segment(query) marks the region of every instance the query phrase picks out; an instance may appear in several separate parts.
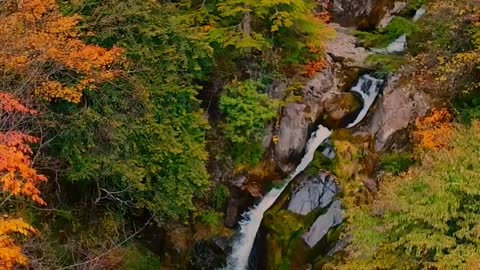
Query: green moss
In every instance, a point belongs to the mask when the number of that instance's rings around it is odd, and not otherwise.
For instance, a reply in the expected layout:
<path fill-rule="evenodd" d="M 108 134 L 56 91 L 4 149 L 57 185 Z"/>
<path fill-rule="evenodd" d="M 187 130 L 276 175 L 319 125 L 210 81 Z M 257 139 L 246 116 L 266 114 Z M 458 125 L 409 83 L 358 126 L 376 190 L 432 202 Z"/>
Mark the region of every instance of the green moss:
<path fill-rule="evenodd" d="M 380 159 L 380 168 L 385 171 L 394 175 L 398 175 L 403 172 L 407 171 L 411 166 L 415 164 L 415 161 L 409 153 L 393 153 L 382 156 Z"/>
<path fill-rule="evenodd" d="M 161 264 L 159 258 L 151 252 L 145 248 L 137 245 L 130 245 L 125 248 L 123 256 L 124 261 L 121 270 L 157 270 L 161 268 Z"/>
<path fill-rule="evenodd" d="M 297 214 L 295 214 L 287 210 L 280 210 L 275 212 L 270 211 L 265 214 L 263 223 L 268 231 L 267 243 L 269 252 L 268 251 L 269 256 L 267 258 L 269 269 L 291 269 L 289 268 L 284 268 L 290 266 L 293 254 L 297 254 L 297 240 L 300 239 L 306 228 L 303 222 L 303 217 Z"/>
<path fill-rule="evenodd" d="M 352 178 L 362 167 L 360 161 L 363 155 L 361 149 L 353 143 L 349 141 L 343 140 L 334 140 L 334 144 L 335 148 L 337 154 L 332 167 L 332 170 L 336 176 L 340 179 L 348 180 Z"/>
<path fill-rule="evenodd" d="M 203 224 L 208 225 L 212 227 L 217 227 L 221 225 L 222 218 L 222 214 L 214 211 L 204 211 L 200 216 L 200 220 Z"/>
<path fill-rule="evenodd" d="M 398 71 L 402 65 L 406 63 L 406 59 L 404 56 L 392 55 L 387 55 L 373 54 L 375 55 L 370 55 L 367 59 L 367 63 L 370 65 L 374 66 L 378 70 L 379 75 L 384 75 Z"/>
<path fill-rule="evenodd" d="M 228 188 L 224 185 L 220 185 L 213 193 L 213 203 L 216 210 L 220 210 L 224 209 L 228 200 L 230 196 L 230 192 Z"/>
<path fill-rule="evenodd" d="M 321 153 L 322 152 L 316 151 L 314 158 L 310 164 L 307 167 L 304 172 L 306 175 L 310 176 L 314 176 L 318 175 L 321 170 L 328 170 L 333 161 L 328 158 Z"/>
<path fill-rule="evenodd" d="M 387 46 L 396 39 L 405 33 L 408 36 L 414 32 L 415 28 L 415 24 L 410 20 L 406 18 L 400 17 L 395 17 L 390 24 L 381 31 L 372 33 L 359 31 L 354 34 L 360 39 L 364 46 L 369 47 L 373 47 L 382 48 Z"/>

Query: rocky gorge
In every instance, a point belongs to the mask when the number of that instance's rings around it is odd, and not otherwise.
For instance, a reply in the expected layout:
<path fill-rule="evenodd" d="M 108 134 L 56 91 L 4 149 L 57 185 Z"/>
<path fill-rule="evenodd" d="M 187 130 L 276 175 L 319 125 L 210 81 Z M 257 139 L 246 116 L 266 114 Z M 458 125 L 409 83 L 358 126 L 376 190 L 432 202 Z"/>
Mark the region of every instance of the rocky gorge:
<path fill-rule="evenodd" d="M 362 0 L 354 1 L 332 0 L 324 4 L 329 7 L 333 20 L 328 27 L 335 28 L 336 36 L 326 43 L 327 67 L 305 82 L 300 94 L 301 101 L 288 104 L 281 109 L 278 120 L 264 140 L 266 156 L 271 171 L 275 171 L 273 186 L 283 186 L 281 176 L 290 176 L 290 182 L 272 194 L 263 191 L 264 195 L 250 192 L 244 188 L 248 182 L 256 180 L 248 174 L 227 175 L 231 195 L 225 210 L 225 226 L 234 230 L 240 230 L 254 220 L 258 219 L 258 231 L 247 231 L 254 242 L 250 248 L 230 229 L 217 233 L 215 237 L 198 242 L 192 247 L 187 244 L 173 252 L 182 257 L 189 253 L 191 258 L 187 269 L 224 269 L 232 270 L 255 269 L 320 269 L 334 255 L 341 252 L 348 242 L 348 237 L 340 238 L 343 229 L 342 196 L 353 186 L 366 196 L 376 191 L 375 156 L 393 149 L 399 149 L 408 145 L 408 130 L 417 118 L 425 115 L 436 101 L 409 81 L 410 72 L 403 70 L 386 75 L 368 61 L 369 56 L 380 53 L 384 53 L 360 46 L 354 31 L 361 30 L 371 31 L 386 27 L 393 17 L 401 15 L 413 18 L 414 14 L 408 10 L 407 3 L 382 0 Z M 325 135 L 314 147 L 309 149 L 309 138 L 315 139 L 315 132 L 319 126 L 334 132 L 329 140 Z M 228 256 L 235 256 L 235 244 L 243 250 L 244 262 L 240 264 Z M 243 213 L 259 203 L 263 208 L 258 217 Z M 282 96 L 288 87 L 288 81 L 273 90 L 273 95 Z M 372 82 L 376 92 L 372 99 L 362 96 L 361 91 L 372 87 Z M 312 156 L 308 163 L 302 165 L 301 159 L 310 152 Z M 365 82 L 365 77 L 370 75 L 379 77 L 370 79 Z M 262 206 L 267 197 L 272 203 Z M 179 245 L 172 239 L 172 246 Z"/>

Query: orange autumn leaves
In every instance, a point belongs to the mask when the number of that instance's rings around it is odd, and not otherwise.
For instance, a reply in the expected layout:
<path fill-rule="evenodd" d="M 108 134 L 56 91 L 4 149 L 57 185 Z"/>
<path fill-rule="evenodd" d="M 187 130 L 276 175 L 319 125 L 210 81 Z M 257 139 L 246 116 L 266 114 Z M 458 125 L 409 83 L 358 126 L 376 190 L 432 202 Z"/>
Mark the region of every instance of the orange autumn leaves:
<path fill-rule="evenodd" d="M 9 219 L 11 220 L 0 219 L 0 269 L 14 269 L 15 265 L 28 265 L 28 259 L 22 252 L 21 247 L 17 246 L 14 239 L 10 236 L 13 234 L 19 234 L 24 236 L 28 236 L 33 233 L 35 233 L 35 229 L 20 219 Z"/>
<path fill-rule="evenodd" d="M 80 16 L 63 16 L 55 0 L 6 0 L 1 2 L 0 17 L 0 70 L 3 74 L 6 88 L 0 90 L 0 187 L 5 196 L 1 206 L 12 196 L 28 197 L 40 205 L 46 205 L 37 186 L 48 179 L 33 168 L 31 144 L 39 143 L 40 139 L 20 130 L 28 130 L 28 125 L 23 128 L 23 121 L 40 113 L 23 104 L 40 99 L 48 101 L 64 100 L 74 103 L 80 103 L 85 90 L 94 90 L 102 83 L 113 80 L 121 74 L 117 66 L 122 63 L 123 50 L 119 48 L 106 49 L 95 45 L 88 45 L 81 40 L 81 33 L 78 29 Z M 28 236 L 36 231 L 21 219 L 10 219 L 0 218 L 0 269 L 13 269 L 18 265 L 28 265 L 28 259 L 17 244 L 15 235 Z"/>
<path fill-rule="evenodd" d="M 47 180 L 45 176 L 39 174 L 32 167 L 31 155 L 34 153 L 29 145 L 31 143 L 37 143 L 39 139 L 14 130 L 3 131 L 0 134 L 0 181 L 2 192 L 6 194 L 11 194 L 4 200 L 8 200 L 9 196 L 21 196 L 30 198 L 37 203 L 41 205 L 46 205 L 45 201 L 40 197 L 40 192 L 36 185 Z M 13 234 L 28 236 L 36 231 L 21 219 L 6 219 L 2 218 L 0 221 L 0 269 L 13 269 L 17 265 L 28 265 L 28 258 L 22 253 L 22 248 L 16 244 L 15 238 L 12 237 Z M 10 94 L 4 93 L 0 93 L 0 114 L 2 121 L 16 115 L 35 115 L 39 112 L 28 108 Z"/>
<path fill-rule="evenodd" d="M 80 20 L 80 16 L 72 16 L 66 17 L 61 14 L 54 0 L 26 0 L 20 1 L 10 0 L 5 3 L 5 10 L 0 18 L 0 69 L 4 68 L 8 72 L 20 75 L 27 79 L 29 85 L 35 94 L 49 100 L 63 99 L 75 103 L 80 103 L 84 89 L 96 89 L 100 83 L 112 80 L 120 74 L 119 70 L 114 68 L 116 64 L 120 64 L 123 50 L 119 48 L 106 49 L 95 45 L 88 45 L 80 40 L 80 32 L 77 28 Z M 58 77 L 67 78 L 61 81 Z"/>
<path fill-rule="evenodd" d="M 442 108 L 443 109 L 433 109 L 431 115 L 426 117 L 417 119 L 416 124 L 415 122 L 416 129 L 413 134 L 414 139 L 418 146 L 424 149 L 429 150 L 436 150 L 447 147 L 449 142 L 454 134 L 454 129 L 452 123 L 453 119 L 453 115 L 446 109 Z"/>

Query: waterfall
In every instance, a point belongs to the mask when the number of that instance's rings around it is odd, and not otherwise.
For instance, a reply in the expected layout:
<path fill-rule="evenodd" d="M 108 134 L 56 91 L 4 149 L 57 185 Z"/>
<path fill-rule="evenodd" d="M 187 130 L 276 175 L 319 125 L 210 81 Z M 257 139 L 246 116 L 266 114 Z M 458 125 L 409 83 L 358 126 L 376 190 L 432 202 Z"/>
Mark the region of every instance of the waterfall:
<path fill-rule="evenodd" d="M 280 195 L 291 180 L 305 169 L 313 159 L 316 150 L 320 145 L 325 140 L 331 135 L 332 131 L 320 124 L 317 130 L 312 135 L 307 143 L 306 152 L 300 163 L 297 167 L 293 174 L 291 174 L 286 182 L 279 188 L 274 188 L 266 194 L 258 205 L 242 215 L 244 219 L 240 223 L 240 227 L 239 238 L 234 242 L 232 253 L 227 262 L 227 270 L 243 270 L 247 269 L 249 256 L 254 243 L 257 232 L 261 224 L 264 212 L 268 210 Z"/>
<path fill-rule="evenodd" d="M 375 100 L 378 95 L 383 83 L 383 80 L 375 78 L 371 76 L 366 74 L 366 75 L 361 76 L 356 86 L 351 89 L 351 91 L 360 94 L 363 101 L 363 105 L 362 109 L 359 113 L 354 121 L 347 126 L 347 128 L 353 127 L 360 123 L 367 114 L 370 108 L 373 104 Z"/>
<path fill-rule="evenodd" d="M 403 34 L 395 40 L 389 44 L 386 48 L 375 48 L 371 49 L 371 52 L 379 54 L 400 54 L 404 53 L 407 49 L 407 35 Z M 420 7 L 416 12 L 413 18 L 412 19 L 413 22 L 417 22 L 426 12 L 426 8 L 424 7 Z"/>
<path fill-rule="evenodd" d="M 264 213 L 269 209 L 281 194 L 288 184 L 291 181 L 307 167 L 313 159 L 316 149 L 331 136 L 332 131 L 320 124 L 317 129 L 311 136 L 306 147 L 306 152 L 301 161 L 292 174 L 288 177 L 286 182 L 279 188 L 273 188 L 265 195 L 260 203 L 242 215 L 243 219 L 240 223 L 240 228 L 238 237 L 233 245 L 232 254 L 228 257 L 226 270 L 244 270 L 248 269 L 248 264 L 249 258 L 257 233 L 262 221 Z M 356 86 L 350 90 L 359 94 L 363 100 L 363 105 L 362 109 L 356 118 L 347 128 L 353 127 L 362 121 L 368 112 L 378 94 L 383 83 L 383 80 L 375 78 L 369 75 L 362 75 Z M 329 156 L 334 155 L 326 150 Z M 311 235 L 319 234 L 321 232 L 315 232 Z"/>

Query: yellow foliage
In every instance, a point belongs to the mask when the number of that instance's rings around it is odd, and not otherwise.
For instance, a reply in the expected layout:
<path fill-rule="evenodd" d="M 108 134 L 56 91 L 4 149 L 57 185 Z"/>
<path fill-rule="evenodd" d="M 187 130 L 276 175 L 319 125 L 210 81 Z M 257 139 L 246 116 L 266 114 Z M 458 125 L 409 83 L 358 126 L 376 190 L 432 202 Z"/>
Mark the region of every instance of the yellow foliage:
<path fill-rule="evenodd" d="M 21 219 L 11 219 L 7 220 L 3 219 L 0 222 L 0 269 L 4 269 L 6 270 L 13 269 L 17 265 L 22 265 L 24 266 L 28 264 L 28 260 L 26 256 L 22 253 L 22 248 L 16 245 L 16 242 L 14 238 L 12 238 L 12 234 L 19 234 L 24 236 L 28 236 L 36 232 L 35 229 L 26 223 Z"/>

